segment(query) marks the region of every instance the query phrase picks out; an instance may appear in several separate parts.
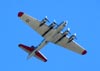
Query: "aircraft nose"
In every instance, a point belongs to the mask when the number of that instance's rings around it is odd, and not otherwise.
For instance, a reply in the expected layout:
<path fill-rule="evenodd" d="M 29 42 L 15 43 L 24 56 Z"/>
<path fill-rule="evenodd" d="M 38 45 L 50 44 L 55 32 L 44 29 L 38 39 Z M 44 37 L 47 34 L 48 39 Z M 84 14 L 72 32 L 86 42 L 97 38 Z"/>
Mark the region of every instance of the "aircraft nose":
<path fill-rule="evenodd" d="M 23 12 L 19 12 L 18 15 L 18 17 L 21 17 L 24 13 Z"/>
<path fill-rule="evenodd" d="M 82 53 L 82 55 L 85 55 L 87 52 L 85 49 Z"/>

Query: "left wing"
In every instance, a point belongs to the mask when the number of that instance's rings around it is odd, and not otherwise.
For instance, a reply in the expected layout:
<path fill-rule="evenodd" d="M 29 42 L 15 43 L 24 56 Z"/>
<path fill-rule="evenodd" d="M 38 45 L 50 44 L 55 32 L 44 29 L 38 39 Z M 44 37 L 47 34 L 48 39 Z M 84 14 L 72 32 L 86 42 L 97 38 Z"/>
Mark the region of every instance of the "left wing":
<path fill-rule="evenodd" d="M 87 53 L 87 52 L 84 48 L 74 41 L 72 41 L 68 43 L 68 39 L 70 38 L 66 37 L 60 38 L 63 36 L 62 33 L 58 33 L 60 34 L 57 34 L 51 42 L 55 43 L 56 44 L 66 48 L 70 50 L 83 55 Z"/>
<path fill-rule="evenodd" d="M 21 19 L 31 27 L 33 27 L 31 28 L 38 32 L 41 36 L 49 29 L 48 25 L 44 24 L 41 26 L 40 27 L 41 22 L 34 18 L 33 18 L 30 16 L 22 12 L 19 12 L 18 15 L 19 18 Z"/>

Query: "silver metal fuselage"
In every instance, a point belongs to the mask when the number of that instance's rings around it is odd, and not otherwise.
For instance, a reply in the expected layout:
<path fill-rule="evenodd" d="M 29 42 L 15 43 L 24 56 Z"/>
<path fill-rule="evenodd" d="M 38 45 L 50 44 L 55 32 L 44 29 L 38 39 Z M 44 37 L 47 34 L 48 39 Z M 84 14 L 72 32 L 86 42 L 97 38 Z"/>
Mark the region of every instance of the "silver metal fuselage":
<path fill-rule="evenodd" d="M 28 59 L 32 57 L 34 54 L 35 56 L 35 52 L 39 50 L 43 47 L 50 41 L 54 39 L 53 37 L 60 32 L 61 32 L 61 31 L 65 26 L 66 25 L 62 23 L 62 24 L 55 29 L 51 29 L 44 37 L 45 38 L 37 47 L 34 51 L 29 54 Z"/>

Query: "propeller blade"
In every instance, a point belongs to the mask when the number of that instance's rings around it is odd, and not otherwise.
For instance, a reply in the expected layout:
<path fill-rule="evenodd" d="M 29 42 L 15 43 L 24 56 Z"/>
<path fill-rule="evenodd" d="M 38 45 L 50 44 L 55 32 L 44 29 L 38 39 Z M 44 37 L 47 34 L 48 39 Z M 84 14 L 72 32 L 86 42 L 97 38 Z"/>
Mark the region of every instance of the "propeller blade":
<path fill-rule="evenodd" d="M 76 33 L 74 33 L 75 38 L 77 41 Z"/>
<path fill-rule="evenodd" d="M 45 17 L 47 19 L 48 19 L 46 15 Z"/>
<path fill-rule="evenodd" d="M 50 21 L 49 21 L 47 16 L 45 16 L 45 20 L 49 22 L 50 24 Z"/>
<path fill-rule="evenodd" d="M 57 24 L 55 20 L 54 21 L 53 20 L 54 24 L 58 25 Z"/>
<path fill-rule="evenodd" d="M 67 31 L 69 32 L 69 34 L 72 34 L 70 32 L 70 28 L 69 27 Z"/>
<path fill-rule="evenodd" d="M 76 36 L 76 33 L 74 33 L 74 36 Z"/>
<path fill-rule="evenodd" d="M 57 25 L 58 26 L 58 24 L 57 24 L 55 18 L 53 22 L 53 23 Z"/>
<path fill-rule="evenodd" d="M 66 24 L 68 24 L 68 21 L 66 21 Z"/>

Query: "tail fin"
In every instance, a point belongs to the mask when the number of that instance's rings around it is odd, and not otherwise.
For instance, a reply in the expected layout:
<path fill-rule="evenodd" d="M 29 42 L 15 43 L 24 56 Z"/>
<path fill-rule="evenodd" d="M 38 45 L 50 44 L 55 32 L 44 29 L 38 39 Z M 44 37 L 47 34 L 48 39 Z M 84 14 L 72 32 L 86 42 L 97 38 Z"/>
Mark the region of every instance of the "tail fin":
<path fill-rule="evenodd" d="M 28 53 L 30 54 L 31 52 L 35 50 L 35 47 L 33 46 L 30 47 L 22 44 L 19 44 L 18 46 Z M 34 56 L 39 59 L 45 62 L 47 61 L 47 59 L 40 51 L 36 51 Z"/>

